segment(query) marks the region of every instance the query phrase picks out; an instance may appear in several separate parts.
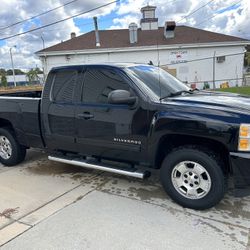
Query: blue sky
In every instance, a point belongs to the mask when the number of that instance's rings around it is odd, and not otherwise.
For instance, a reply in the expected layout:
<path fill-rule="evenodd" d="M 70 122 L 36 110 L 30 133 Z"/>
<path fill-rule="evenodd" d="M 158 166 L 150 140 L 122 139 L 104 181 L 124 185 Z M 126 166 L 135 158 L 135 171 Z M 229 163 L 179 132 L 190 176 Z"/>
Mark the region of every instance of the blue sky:
<path fill-rule="evenodd" d="M 112 11 L 111 13 L 105 16 L 102 16 L 98 18 L 98 27 L 100 30 L 104 30 L 109 28 L 109 27 L 113 25 L 113 19 L 118 17 L 118 16 L 115 11 Z M 79 27 L 81 33 L 85 33 L 90 31 L 93 30 L 93 20 L 92 18 L 84 19 L 78 18 L 74 20 L 75 25 Z"/>
<path fill-rule="evenodd" d="M 229 11 L 236 10 L 241 7 L 241 4 L 239 3 L 237 4 L 232 6 L 226 7 L 216 12 L 219 13 L 224 13 Z"/>

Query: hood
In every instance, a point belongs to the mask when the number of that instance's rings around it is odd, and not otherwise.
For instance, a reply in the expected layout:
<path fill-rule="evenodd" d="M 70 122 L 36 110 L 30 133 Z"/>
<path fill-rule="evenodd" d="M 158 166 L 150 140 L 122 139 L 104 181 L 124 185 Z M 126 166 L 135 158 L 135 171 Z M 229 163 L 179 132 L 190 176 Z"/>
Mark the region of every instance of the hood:
<path fill-rule="evenodd" d="M 195 92 L 192 94 L 185 94 L 163 100 L 162 103 L 166 103 L 170 104 L 188 106 L 197 107 L 227 111 L 245 113 L 250 114 L 250 97 L 241 95 L 239 94 L 235 94 L 222 92 L 208 91 L 198 91 L 200 92 Z"/>

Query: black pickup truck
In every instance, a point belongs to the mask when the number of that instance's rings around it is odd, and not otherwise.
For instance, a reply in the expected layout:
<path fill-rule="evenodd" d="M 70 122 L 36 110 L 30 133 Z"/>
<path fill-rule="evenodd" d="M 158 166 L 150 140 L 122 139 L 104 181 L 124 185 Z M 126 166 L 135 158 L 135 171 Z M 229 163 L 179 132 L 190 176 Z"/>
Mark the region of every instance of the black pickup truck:
<path fill-rule="evenodd" d="M 173 200 L 185 207 L 196 209 L 206 209 L 215 205 L 222 199 L 227 189 L 227 181 L 229 177 L 233 177 L 235 190 L 245 190 L 250 184 L 250 98 L 241 95 L 195 90 L 191 90 L 184 84 L 173 77 L 163 70 L 149 65 L 127 64 L 113 64 L 111 65 L 81 65 L 53 68 L 49 73 L 43 92 L 34 92 L 18 93 L 0 96 L 0 157 L 1 163 L 7 166 L 14 166 L 24 160 L 27 147 L 42 148 L 49 152 L 51 160 L 142 178 L 146 177 L 151 173 L 147 170 L 151 168 L 160 169 L 160 176 L 164 189 Z"/>

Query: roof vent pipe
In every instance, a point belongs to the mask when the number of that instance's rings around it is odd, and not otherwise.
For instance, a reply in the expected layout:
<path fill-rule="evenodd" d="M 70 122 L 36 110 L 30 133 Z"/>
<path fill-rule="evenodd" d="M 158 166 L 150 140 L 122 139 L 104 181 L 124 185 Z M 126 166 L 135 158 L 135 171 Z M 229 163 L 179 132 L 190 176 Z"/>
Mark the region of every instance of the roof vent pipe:
<path fill-rule="evenodd" d="M 175 36 L 175 31 L 176 25 L 175 21 L 167 21 L 169 22 L 165 22 L 164 30 L 164 34 L 165 38 L 169 39 L 170 38 L 174 38 Z"/>
<path fill-rule="evenodd" d="M 100 43 L 99 32 L 98 28 L 97 17 L 93 17 L 94 21 L 95 31 L 96 45 L 96 47 L 100 47 Z"/>
<path fill-rule="evenodd" d="M 138 42 L 138 38 L 137 31 L 138 27 L 136 23 L 131 23 L 129 26 L 129 34 L 130 42 L 131 44 L 136 43 Z"/>
<path fill-rule="evenodd" d="M 71 35 L 71 39 L 75 38 L 76 37 L 76 33 L 75 32 L 71 32 L 70 37 Z"/>

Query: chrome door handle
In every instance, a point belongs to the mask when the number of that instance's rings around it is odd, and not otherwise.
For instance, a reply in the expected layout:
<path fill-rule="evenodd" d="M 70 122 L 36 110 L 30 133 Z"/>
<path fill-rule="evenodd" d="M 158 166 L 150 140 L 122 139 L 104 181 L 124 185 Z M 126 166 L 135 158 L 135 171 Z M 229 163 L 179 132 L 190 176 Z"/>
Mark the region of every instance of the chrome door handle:
<path fill-rule="evenodd" d="M 85 113 L 79 114 L 77 116 L 78 118 L 87 120 L 90 119 L 94 118 L 94 115 L 88 112 L 83 112 Z"/>

